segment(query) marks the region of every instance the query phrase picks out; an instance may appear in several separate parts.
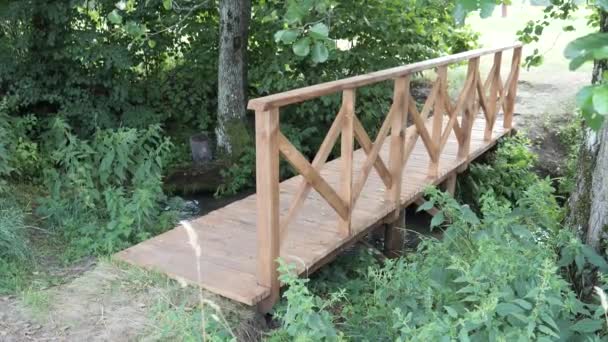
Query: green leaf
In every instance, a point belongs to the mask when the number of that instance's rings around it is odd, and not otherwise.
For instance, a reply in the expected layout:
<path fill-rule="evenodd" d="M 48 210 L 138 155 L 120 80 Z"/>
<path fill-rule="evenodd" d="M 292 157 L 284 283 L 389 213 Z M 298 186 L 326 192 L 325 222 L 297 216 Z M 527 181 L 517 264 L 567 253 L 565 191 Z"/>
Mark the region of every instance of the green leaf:
<path fill-rule="evenodd" d="M 327 47 L 321 42 L 315 42 L 312 49 L 312 59 L 314 63 L 321 63 L 325 62 L 328 58 L 329 54 Z"/>
<path fill-rule="evenodd" d="M 608 0 L 596 0 L 596 5 L 601 8 L 605 11 L 608 11 Z"/>
<path fill-rule="evenodd" d="M 572 25 L 568 25 L 563 27 L 563 31 L 568 32 L 575 31 L 575 27 Z"/>
<path fill-rule="evenodd" d="M 592 33 L 574 40 L 567 45 L 564 51 L 564 55 L 566 58 L 571 60 L 569 69 L 574 70 L 581 66 L 584 62 L 594 60 L 608 58 L 608 33 Z"/>
<path fill-rule="evenodd" d="M 496 307 L 496 312 L 501 316 L 506 316 L 510 314 L 516 313 L 520 314 L 523 313 L 523 309 L 520 307 L 514 304 L 508 303 L 499 303 Z"/>
<path fill-rule="evenodd" d="M 148 41 L 148 46 L 151 48 L 155 48 L 156 44 L 156 41 L 155 41 L 151 39 L 149 40 Z"/>
<path fill-rule="evenodd" d="M 602 329 L 603 324 L 603 320 L 593 320 L 588 318 L 584 318 L 575 324 L 570 327 L 570 330 L 581 333 L 592 333 L 601 329 Z"/>
<path fill-rule="evenodd" d="M 281 42 L 285 44 L 291 44 L 297 40 L 299 33 L 297 30 L 281 30 L 277 32 L 276 32 L 274 36 L 275 42 Z"/>
<path fill-rule="evenodd" d="M 458 317 L 458 315 L 457 311 L 453 308 L 449 306 L 444 306 L 444 308 L 450 317 L 454 318 Z"/>
<path fill-rule="evenodd" d="M 474 224 L 478 224 L 481 222 L 480 221 L 476 214 L 472 211 L 468 205 L 464 205 L 462 206 L 461 207 L 462 217 L 467 223 Z"/>
<path fill-rule="evenodd" d="M 316 24 L 310 28 L 309 33 L 311 37 L 315 39 L 322 40 L 327 39 L 329 34 L 329 30 L 327 26 L 323 23 L 318 23 Z"/>
<path fill-rule="evenodd" d="M 591 247 L 587 245 L 583 245 L 582 250 L 583 255 L 585 256 L 588 262 L 597 267 L 603 272 L 607 272 L 608 270 L 608 264 L 605 259 L 595 252 Z"/>
<path fill-rule="evenodd" d="M 293 52 L 298 56 L 303 57 L 307 56 L 310 52 L 310 38 L 305 38 L 298 40 L 293 46 Z"/>
<path fill-rule="evenodd" d="M 480 1 L 480 17 L 483 18 L 487 18 L 491 17 L 494 11 L 496 6 L 496 2 L 486 1 Z"/>
<path fill-rule="evenodd" d="M 608 115 L 608 86 L 604 85 L 600 86 L 594 87 L 592 100 L 595 111 L 602 115 Z"/>
<path fill-rule="evenodd" d="M 577 267 L 578 272 L 582 272 L 582 271 L 584 268 L 585 261 L 584 256 L 583 254 L 576 254 L 574 259 Z"/>
<path fill-rule="evenodd" d="M 443 211 L 439 211 L 432 219 L 430 223 L 430 228 L 433 228 L 438 226 L 444 222 L 445 220 L 444 214 Z"/>
<path fill-rule="evenodd" d="M 533 237 L 531 233 L 525 226 L 521 225 L 513 225 L 511 228 L 511 232 L 515 235 L 521 238 L 531 238 Z"/>
<path fill-rule="evenodd" d="M 558 326 L 551 316 L 550 318 L 550 316 L 546 313 L 541 311 L 540 315 L 541 319 L 555 330 L 557 331 L 561 331 L 560 330 Z"/>
<path fill-rule="evenodd" d="M 122 23 L 122 17 L 118 12 L 118 10 L 114 9 L 113 11 L 109 13 L 107 17 L 110 22 L 117 25 Z"/>
<path fill-rule="evenodd" d="M 559 338 L 559 335 L 555 333 L 552 329 L 547 326 L 543 325 L 539 325 L 538 328 L 540 331 L 548 335 L 555 336 L 553 337 Z"/>
<path fill-rule="evenodd" d="M 163 0 L 163 8 L 164 6 L 165 10 L 169 10 L 173 8 L 173 1 L 171 0 Z"/>
<path fill-rule="evenodd" d="M 307 13 L 307 11 L 301 7 L 299 2 L 297 1 L 289 1 L 288 7 L 284 17 L 286 21 L 290 24 L 300 23 L 304 17 Z"/>
<path fill-rule="evenodd" d="M 418 206 L 417 210 L 416 210 L 417 212 L 430 210 L 431 209 L 434 207 L 435 203 L 433 200 L 428 200 L 430 201 L 425 201 L 422 205 Z"/>
<path fill-rule="evenodd" d="M 512 301 L 517 304 L 521 307 L 526 310 L 530 310 L 532 307 L 532 303 L 531 305 L 528 301 L 521 299 L 516 299 Z"/>
<path fill-rule="evenodd" d="M 486 6 L 490 2 L 495 3 L 491 0 L 457 0 L 453 15 L 455 20 L 458 25 L 463 25 L 467 14 L 480 8 Z"/>

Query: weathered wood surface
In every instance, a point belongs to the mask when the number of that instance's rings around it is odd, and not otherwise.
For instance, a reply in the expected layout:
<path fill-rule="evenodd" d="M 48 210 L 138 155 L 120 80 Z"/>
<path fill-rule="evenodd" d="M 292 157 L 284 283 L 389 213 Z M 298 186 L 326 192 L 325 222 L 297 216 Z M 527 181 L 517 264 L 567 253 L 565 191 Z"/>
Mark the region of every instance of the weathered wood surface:
<path fill-rule="evenodd" d="M 183 226 L 177 228 L 118 253 L 117 258 L 132 264 L 162 272 L 173 278 L 184 280 L 231 299 L 250 305 L 255 305 L 270 294 L 269 288 L 259 285 L 256 279 L 257 259 L 256 194 L 212 212 L 191 222 L 199 236 L 199 242 L 202 248 L 202 283 L 198 283 L 195 256 L 188 244 L 188 238 Z M 338 215 L 314 189 L 289 227 L 289 233 L 281 247 L 280 257 L 295 264 L 299 273 L 304 274 L 319 267 L 321 262 L 327 262 L 326 257 L 333 254 L 357 235 L 384 220 L 395 208 L 390 201 L 385 201 L 385 186 L 377 171 L 373 168 L 352 213 L 351 236 L 344 236 L 338 223 Z M 400 197 L 400 206 L 405 206 L 416 200 L 427 185 L 440 183 L 464 163 L 474 159 L 495 144 L 496 140 L 509 131 L 503 128 L 502 117 L 498 117 L 491 140 L 484 140 L 485 122 L 479 115 L 473 126 L 469 156 L 465 159 L 457 161 L 458 142 L 453 132 L 449 137 L 438 163 L 438 178 L 432 179 L 427 177 L 429 158 L 422 141 L 417 141 L 403 170 Z M 281 216 L 285 215 L 302 182 L 302 176 L 296 176 L 281 183 L 279 187 L 281 200 L 279 205 Z M 320 173 L 330 186 L 338 189 L 342 180 L 340 174 L 342 161 L 338 159 L 326 163 Z M 353 153 L 353 165 L 363 165 L 367 154 L 360 149 Z M 390 142 L 386 140 L 379 153 L 383 160 L 389 160 Z M 427 121 L 427 129 L 432 130 L 432 118 Z M 409 135 L 413 130 L 413 126 L 407 129 Z M 359 175 L 355 171 L 354 180 Z"/>
<path fill-rule="evenodd" d="M 118 254 L 118 258 L 137 265 L 155 269 L 174 277 L 198 284 L 214 292 L 250 305 L 258 304 L 260 311 L 268 311 L 279 298 L 279 286 L 276 260 L 280 258 L 295 264 L 300 275 L 313 271 L 331 259 L 346 245 L 360 238 L 373 227 L 386 222 L 392 229 L 387 230 L 386 250 L 393 256 L 397 254 L 401 239 L 401 209 L 418 199 L 426 186 L 446 181 L 446 190 L 454 193 L 456 173 L 464 170 L 473 159 L 486 150 L 511 129 L 521 54 L 521 43 L 493 49 L 481 49 L 295 90 L 251 100 L 248 107 L 256 110 L 256 181 L 257 193 L 193 221 L 203 252 L 200 262 L 203 274 L 202 281 L 197 280 L 196 263 L 193 252 L 188 252 L 186 233 L 180 227 Z M 310 161 L 296 148 L 280 130 L 280 107 L 336 92 L 342 92 L 342 105 L 314 158 Z M 373 140 L 357 118 L 356 88 L 390 79 L 394 82 L 392 105 Z M 410 90 L 410 79 L 413 73 L 434 68 L 436 76 L 428 96 L 419 110 Z M 448 64 L 468 61 L 466 77 L 454 103 L 448 93 Z M 279 160 L 282 156 L 300 175 L 279 183 Z M 501 64 L 506 50 L 512 50 L 511 67 L 504 83 L 501 73 Z M 493 58 L 493 68 L 482 78 L 480 72 L 480 58 L 486 55 Z M 340 135 L 340 158 L 326 162 Z M 405 129 L 409 117 L 414 124 Z M 362 147 L 354 152 L 355 141 Z"/>
<path fill-rule="evenodd" d="M 348 89 L 356 88 L 392 79 L 414 74 L 418 72 L 434 68 L 440 66 L 448 65 L 465 61 L 482 56 L 517 48 L 521 48 L 522 43 L 514 43 L 503 46 L 494 48 L 486 48 L 469 51 L 419 62 L 366 74 L 292 90 L 255 99 L 249 101 L 248 109 L 259 111 L 260 110 L 267 110 L 273 107 L 280 107 L 301 102 L 322 96 L 342 91 Z"/>

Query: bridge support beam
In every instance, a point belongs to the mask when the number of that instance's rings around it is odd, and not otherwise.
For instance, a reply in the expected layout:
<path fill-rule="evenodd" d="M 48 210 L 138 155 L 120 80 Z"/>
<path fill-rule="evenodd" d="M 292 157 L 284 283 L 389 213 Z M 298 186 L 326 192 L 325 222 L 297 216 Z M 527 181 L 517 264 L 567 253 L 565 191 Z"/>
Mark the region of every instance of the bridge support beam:
<path fill-rule="evenodd" d="M 384 253 L 387 257 L 392 258 L 399 257 L 402 253 L 405 243 L 406 232 L 405 229 L 406 213 L 405 208 L 400 210 L 397 220 L 396 220 L 385 225 L 384 248 Z"/>
<path fill-rule="evenodd" d="M 453 197 L 455 193 L 456 181 L 457 174 L 458 173 L 454 172 L 448 176 L 443 183 L 443 187 L 444 191 L 450 193 Z"/>

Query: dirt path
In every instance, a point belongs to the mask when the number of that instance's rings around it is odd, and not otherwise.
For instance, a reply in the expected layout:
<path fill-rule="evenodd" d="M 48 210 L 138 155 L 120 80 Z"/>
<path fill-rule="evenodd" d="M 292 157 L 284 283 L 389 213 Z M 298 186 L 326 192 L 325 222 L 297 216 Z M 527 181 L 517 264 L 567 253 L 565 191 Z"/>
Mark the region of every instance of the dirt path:
<path fill-rule="evenodd" d="M 108 263 L 102 263 L 66 284 L 34 293 L 24 293 L 23 298 L 7 297 L 0 299 L 0 341 L 128 341 L 133 340 L 144 331 L 148 323 L 145 308 L 146 299 L 134 292 L 116 290 L 124 274 L 120 269 Z"/>
<path fill-rule="evenodd" d="M 563 128 L 572 120 L 575 114 L 575 96 L 579 89 L 590 83 L 590 74 L 586 72 L 554 72 L 540 68 L 532 71 L 522 71 L 518 88 L 515 122 L 518 130 L 526 134 L 533 142 L 533 148 L 539 157 L 538 170 L 542 175 L 556 176 L 561 175 L 565 166 L 567 149 L 559 135 Z"/>

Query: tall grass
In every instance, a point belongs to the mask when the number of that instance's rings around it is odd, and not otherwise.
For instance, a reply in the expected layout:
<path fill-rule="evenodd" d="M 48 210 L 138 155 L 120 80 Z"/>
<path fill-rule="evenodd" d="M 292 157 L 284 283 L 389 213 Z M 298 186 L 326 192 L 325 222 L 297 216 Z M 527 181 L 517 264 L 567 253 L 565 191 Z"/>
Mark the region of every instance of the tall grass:
<path fill-rule="evenodd" d="M 7 261 L 22 261 L 30 258 L 30 250 L 28 245 L 26 236 L 25 213 L 18 205 L 9 199 L 5 198 L 0 198 L 0 259 Z"/>

